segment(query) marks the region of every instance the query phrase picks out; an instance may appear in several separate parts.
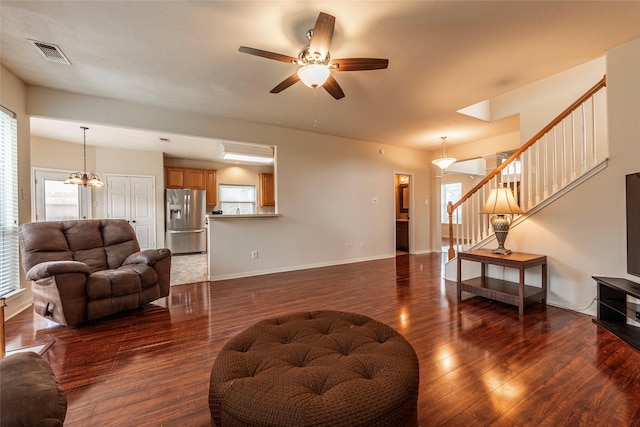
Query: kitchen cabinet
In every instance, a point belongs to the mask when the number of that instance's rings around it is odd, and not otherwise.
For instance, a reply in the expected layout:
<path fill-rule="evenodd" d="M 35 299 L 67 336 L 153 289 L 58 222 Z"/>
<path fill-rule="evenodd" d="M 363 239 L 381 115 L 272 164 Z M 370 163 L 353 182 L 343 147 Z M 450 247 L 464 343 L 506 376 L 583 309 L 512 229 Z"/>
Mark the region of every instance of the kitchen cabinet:
<path fill-rule="evenodd" d="M 407 220 L 396 220 L 396 250 L 407 251 L 409 250 L 409 224 Z"/>
<path fill-rule="evenodd" d="M 206 190 L 206 170 L 204 169 L 173 167 L 165 167 L 165 188 L 174 189 L 193 189 Z"/>
<path fill-rule="evenodd" d="M 216 170 L 212 170 L 208 169 L 206 172 L 206 202 L 207 206 L 213 206 L 217 205 L 217 187 L 216 174 Z"/>
<path fill-rule="evenodd" d="M 184 168 L 174 167 L 165 167 L 165 188 L 180 189 L 185 188 L 184 172 Z"/>
<path fill-rule="evenodd" d="M 202 190 L 206 189 L 206 169 L 198 169 L 186 168 L 184 169 L 186 189 Z"/>
<path fill-rule="evenodd" d="M 275 192 L 274 175 L 270 173 L 259 173 L 260 193 L 260 206 L 262 207 L 275 206 Z"/>

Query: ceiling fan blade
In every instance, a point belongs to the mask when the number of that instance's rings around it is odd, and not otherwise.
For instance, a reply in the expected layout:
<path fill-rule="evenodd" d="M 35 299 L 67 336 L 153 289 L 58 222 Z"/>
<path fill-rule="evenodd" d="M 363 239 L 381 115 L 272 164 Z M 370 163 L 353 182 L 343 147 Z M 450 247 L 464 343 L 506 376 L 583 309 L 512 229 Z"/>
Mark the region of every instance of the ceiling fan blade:
<path fill-rule="evenodd" d="M 320 53 L 322 58 L 326 57 L 329 50 L 334 30 L 335 22 L 335 17 L 326 13 L 320 12 L 320 13 L 313 29 L 313 33 L 310 42 L 310 51 L 312 54 L 316 52 Z"/>
<path fill-rule="evenodd" d="M 272 93 L 278 93 L 286 89 L 294 84 L 300 80 L 296 72 L 294 74 L 290 76 L 286 79 L 280 83 L 269 92 Z"/>
<path fill-rule="evenodd" d="M 239 51 L 245 53 L 262 57 L 288 63 L 297 63 L 297 59 L 290 56 L 280 54 L 263 50 L 248 47 L 244 46 L 239 47 Z"/>
<path fill-rule="evenodd" d="M 388 59 L 366 58 L 346 58 L 342 59 L 331 60 L 332 71 L 362 71 L 369 70 L 386 69 L 388 66 Z M 334 64 L 338 67 L 333 68 Z"/>
<path fill-rule="evenodd" d="M 337 100 L 342 99 L 345 95 L 341 88 L 335 79 L 330 75 L 323 85 L 326 91 Z"/>

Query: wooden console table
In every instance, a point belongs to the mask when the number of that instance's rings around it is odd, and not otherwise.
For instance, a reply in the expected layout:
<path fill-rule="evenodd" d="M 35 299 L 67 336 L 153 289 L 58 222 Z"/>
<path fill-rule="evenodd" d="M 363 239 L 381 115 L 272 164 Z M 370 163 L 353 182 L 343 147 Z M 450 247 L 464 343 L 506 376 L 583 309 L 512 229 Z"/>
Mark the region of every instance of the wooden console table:
<path fill-rule="evenodd" d="M 493 254 L 490 249 L 479 249 L 457 253 L 457 296 L 458 304 L 461 303 L 462 290 L 479 296 L 517 306 L 520 314 L 524 314 L 524 306 L 534 301 L 539 301 L 546 305 L 547 279 L 547 267 L 546 256 L 516 252 L 506 255 Z M 487 265 L 494 265 L 517 269 L 519 270 L 519 283 L 507 281 L 486 276 Z M 463 261 L 481 262 L 481 272 L 480 277 L 462 280 L 461 268 Z M 541 266 L 541 287 L 525 285 L 525 269 Z"/>

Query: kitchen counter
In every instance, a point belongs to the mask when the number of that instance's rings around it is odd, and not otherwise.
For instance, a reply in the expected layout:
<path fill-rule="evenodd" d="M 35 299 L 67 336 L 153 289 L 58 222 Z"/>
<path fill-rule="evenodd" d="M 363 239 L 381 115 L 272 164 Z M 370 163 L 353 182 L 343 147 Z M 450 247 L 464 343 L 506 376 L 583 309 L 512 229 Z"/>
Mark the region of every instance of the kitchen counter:
<path fill-rule="evenodd" d="M 241 235 L 255 235 L 260 233 L 260 230 L 270 229 L 278 221 L 254 221 L 260 219 L 279 218 L 281 214 L 269 213 L 261 214 L 207 214 L 206 217 L 208 225 L 207 254 L 208 278 L 210 281 L 215 276 L 220 275 L 229 261 L 221 262 L 220 257 L 224 257 L 225 247 L 234 243 L 241 244 L 248 244 L 246 239 L 241 239 L 241 243 L 231 241 L 230 233 L 235 237 L 238 232 Z M 258 246 L 246 246 L 248 258 L 247 259 L 253 262 L 252 268 L 259 268 L 262 260 L 259 256 L 259 251 L 268 249 L 258 244 Z M 230 262 L 246 262 L 245 258 L 242 260 L 234 260 Z"/>
<path fill-rule="evenodd" d="M 263 214 L 210 214 L 206 215 L 207 220 L 218 220 L 241 219 L 247 219 L 266 218 L 270 218 L 282 216 L 280 214 L 270 213 L 265 213 Z"/>

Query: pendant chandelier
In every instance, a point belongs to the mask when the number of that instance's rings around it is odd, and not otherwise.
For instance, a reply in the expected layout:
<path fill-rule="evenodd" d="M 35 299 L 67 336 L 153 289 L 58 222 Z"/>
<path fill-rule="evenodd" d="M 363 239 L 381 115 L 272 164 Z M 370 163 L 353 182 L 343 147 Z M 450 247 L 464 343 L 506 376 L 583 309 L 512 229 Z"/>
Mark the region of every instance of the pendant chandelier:
<path fill-rule="evenodd" d="M 437 166 L 441 169 L 444 170 L 457 161 L 457 159 L 452 157 L 447 157 L 446 146 L 446 136 L 441 137 L 442 141 L 442 153 L 441 158 L 436 159 L 431 162 Z"/>
<path fill-rule="evenodd" d="M 104 186 L 104 184 L 96 174 L 91 172 L 87 174 L 86 167 L 86 132 L 89 128 L 81 125 L 81 129 L 83 129 L 84 135 L 83 150 L 84 148 L 84 167 L 83 172 L 77 172 L 70 174 L 68 178 L 63 182 L 66 184 L 70 184 L 81 185 L 86 187 L 87 185 L 100 188 Z"/>

